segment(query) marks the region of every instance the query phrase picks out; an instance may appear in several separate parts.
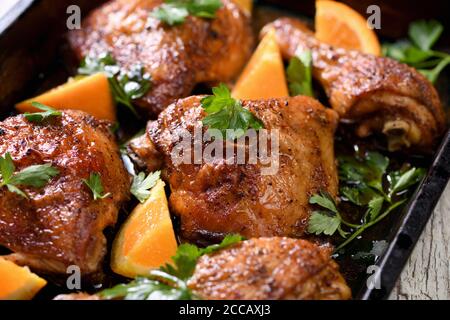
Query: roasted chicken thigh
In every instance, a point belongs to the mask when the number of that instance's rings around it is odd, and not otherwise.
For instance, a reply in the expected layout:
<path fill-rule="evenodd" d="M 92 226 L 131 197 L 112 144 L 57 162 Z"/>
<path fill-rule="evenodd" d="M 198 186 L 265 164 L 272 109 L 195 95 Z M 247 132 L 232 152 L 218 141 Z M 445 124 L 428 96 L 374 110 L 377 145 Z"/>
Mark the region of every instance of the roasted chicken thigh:
<path fill-rule="evenodd" d="M 50 118 L 40 123 L 29 122 L 23 115 L 8 118 L 0 123 L 0 155 L 9 152 L 17 171 L 31 165 L 49 163 L 59 170 L 59 174 L 53 178 L 42 188 L 21 186 L 28 198 L 9 191 L 5 186 L 0 189 L 0 244 L 14 252 L 10 258 L 21 264 L 27 265 L 44 273 L 66 273 L 66 268 L 70 265 L 77 265 L 84 276 L 98 271 L 106 251 L 106 240 L 103 232 L 106 227 L 115 223 L 121 203 L 127 199 L 129 194 L 130 179 L 121 161 L 116 143 L 109 127 L 109 123 L 97 120 L 91 116 L 79 111 L 64 111 L 61 116 Z M 104 193 L 111 193 L 107 198 L 94 200 L 92 190 L 82 181 L 95 172 L 100 174 Z"/>
<path fill-rule="evenodd" d="M 275 238 L 257 238 L 242 242 L 234 246 L 210 255 L 203 256 L 197 264 L 194 275 L 189 282 L 189 287 L 203 299 L 216 300 L 284 300 L 288 299 L 307 300 L 343 300 L 351 298 L 351 292 L 339 270 L 338 265 L 331 259 L 329 248 L 321 247 L 304 240 L 273 237 Z"/>
<path fill-rule="evenodd" d="M 337 111 L 342 119 L 357 122 L 357 134 L 362 137 L 367 136 L 374 132 L 382 132 L 387 135 L 390 149 L 395 150 L 404 147 L 414 146 L 420 149 L 430 150 L 433 146 L 445 127 L 445 115 L 435 88 L 424 76 L 412 68 L 389 58 L 380 57 L 340 48 L 335 48 L 320 42 L 314 38 L 314 33 L 298 20 L 287 18 L 281 18 L 266 26 L 263 30 L 263 34 L 273 27 L 283 55 L 286 59 L 293 57 L 298 51 L 311 50 L 313 59 L 313 75 L 324 88 L 333 109 Z"/>
<path fill-rule="evenodd" d="M 238 233 L 246 237 L 277 236 L 287 236 L 298 237 L 304 234 L 311 208 L 309 197 L 320 190 L 327 191 L 333 196 L 337 193 L 337 177 L 334 157 L 333 138 L 338 119 L 337 115 L 332 109 L 327 109 L 314 99 L 300 96 L 291 98 L 265 100 L 243 101 L 243 106 L 247 108 L 263 122 L 266 131 L 278 135 L 279 145 L 270 163 L 263 162 L 259 156 L 255 163 L 235 161 L 238 153 L 227 158 L 225 149 L 222 157 L 216 157 L 211 161 L 206 158 L 211 143 L 199 141 L 195 134 L 195 130 L 202 130 L 201 120 L 205 115 L 198 96 L 178 100 L 159 115 L 158 120 L 149 123 L 146 136 L 133 145 L 138 149 L 136 153 L 146 155 L 145 160 L 152 170 L 156 169 L 155 152 L 143 152 L 144 145 L 159 152 L 163 161 L 163 178 L 169 183 L 171 190 L 169 201 L 171 211 L 181 219 L 181 234 L 184 238 L 197 241 L 214 241 L 229 233 Z M 186 132 L 192 133 L 192 138 L 188 142 L 188 147 L 199 148 L 202 152 L 202 158 L 190 163 L 176 163 L 173 158 L 174 152 L 182 142 L 180 137 Z M 264 171 L 272 165 L 275 171 Z M 235 151 L 239 148 L 236 142 Z"/>
<path fill-rule="evenodd" d="M 222 0 L 223 6 L 217 11 L 215 19 L 206 19 L 190 16 L 180 25 L 170 26 L 149 14 L 164 1 L 158 0 L 113 0 L 93 11 L 83 22 L 80 30 L 75 30 L 69 34 L 69 41 L 79 59 L 89 54 L 96 56 L 109 51 L 124 70 L 129 70 L 136 64 L 141 64 L 152 77 L 152 89 L 142 98 L 136 102 L 147 115 L 156 115 L 177 98 L 188 96 L 197 83 L 229 82 L 238 73 L 251 53 L 253 41 L 250 17 L 231 0 Z"/>

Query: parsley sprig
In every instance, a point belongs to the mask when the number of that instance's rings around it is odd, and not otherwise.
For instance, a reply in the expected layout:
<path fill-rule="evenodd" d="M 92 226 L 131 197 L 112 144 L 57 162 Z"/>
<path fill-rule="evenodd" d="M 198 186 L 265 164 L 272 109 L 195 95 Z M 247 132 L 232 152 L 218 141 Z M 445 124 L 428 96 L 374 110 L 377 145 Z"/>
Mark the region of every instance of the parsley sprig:
<path fill-rule="evenodd" d="M 184 23 L 186 19 L 189 15 L 202 18 L 213 19 L 216 15 L 216 11 L 222 7 L 222 3 L 221 0 L 166 0 L 163 4 L 154 9 L 151 14 L 154 17 L 172 26 Z"/>
<path fill-rule="evenodd" d="M 78 69 L 78 73 L 81 75 L 91 75 L 100 72 L 105 73 L 108 79 L 112 94 L 116 103 L 126 106 L 130 110 L 136 115 L 138 115 L 133 105 L 133 101 L 142 97 L 151 89 L 151 77 L 140 64 L 133 65 L 130 70 L 126 72 L 120 68 L 115 60 L 110 53 L 103 53 L 98 56 L 88 55 L 82 60 Z"/>
<path fill-rule="evenodd" d="M 1 178 L 0 187 L 6 186 L 10 192 L 13 192 L 20 195 L 25 198 L 29 198 L 27 194 L 17 187 L 21 185 L 26 186 L 30 186 L 38 188 L 42 187 L 53 177 L 59 174 L 59 170 L 51 165 L 50 163 L 38 165 L 31 165 L 14 174 L 15 166 L 9 151 L 2 157 L 0 157 L 0 168 Z"/>
<path fill-rule="evenodd" d="M 387 43 L 383 45 L 383 55 L 390 57 L 407 64 L 415 68 L 427 77 L 433 84 L 437 79 L 440 73 L 446 66 L 450 64 L 450 54 L 443 52 L 432 50 L 433 45 L 437 42 L 443 31 L 443 25 L 435 20 L 419 20 L 410 24 L 408 34 L 409 40 L 401 40 L 394 43 Z"/>
<path fill-rule="evenodd" d="M 24 116 L 28 121 L 32 122 L 39 123 L 47 119 L 52 117 L 61 116 L 63 112 L 59 111 L 58 111 L 51 107 L 45 105 L 41 103 L 33 101 L 31 105 L 36 108 L 43 111 L 44 112 L 36 112 L 32 113 L 26 112 L 25 111 Z"/>
<path fill-rule="evenodd" d="M 340 250 L 368 229 L 382 220 L 397 208 L 406 202 L 408 189 L 421 181 L 425 173 L 424 169 L 404 166 L 401 170 L 387 172 L 390 160 L 377 152 L 367 152 L 363 158 L 353 157 L 339 157 L 339 178 L 341 186 L 340 191 L 342 200 L 364 208 L 364 213 L 359 224 L 351 223 L 345 220 L 335 201 L 328 193 L 324 192 L 314 195 L 310 199 L 310 203 L 317 205 L 323 209 L 314 211 L 309 219 L 308 232 L 315 234 L 335 235 L 336 231 L 346 240 L 337 246 L 336 251 Z"/>
<path fill-rule="evenodd" d="M 310 51 L 303 51 L 298 53 L 291 59 L 289 64 L 286 70 L 287 80 L 288 80 L 289 92 L 291 96 L 302 95 L 309 96 L 313 97 L 312 78 L 312 56 Z"/>
<path fill-rule="evenodd" d="M 112 194 L 110 193 L 103 194 L 104 191 L 101 179 L 101 175 L 97 172 L 91 172 L 88 178 L 89 179 L 82 179 L 83 183 L 88 186 L 92 193 L 93 197 L 94 200 L 101 199 L 103 199 L 110 196 Z"/>
<path fill-rule="evenodd" d="M 236 139 L 244 135 L 249 128 L 252 128 L 256 130 L 263 128 L 263 123 L 248 110 L 243 107 L 240 101 L 231 97 L 231 93 L 227 86 L 221 83 L 219 86 L 212 89 L 213 94 L 202 99 L 201 104 L 207 114 L 202 121 L 203 125 L 211 129 L 217 129 L 221 131 L 223 137 L 232 140 Z"/>
<path fill-rule="evenodd" d="M 156 171 L 151 173 L 146 177 L 144 172 L 140 172 L 138 175 L 134 175 L 130 191 L 141 203 L 148 199 L 150 195 L 150 191 L 154 186 L 160 177 L 160 171 Z"/>
<path fill-rule="evenodd" d="M 187 285 L 187 282 L 194 272 L 199 258 L 203 255 L 212 253 L 223 249 L 244 240 L 240 235 L 227 235 L 220 244 L 209 246 L 205 248 L 200 248 L 191 244 L 183 244 L 178 247 L 176 254 L 172 257 L 173 263 L 167 264 L 159 269 L 151 271 L 148 277 L 139 277 L 127 284 L 121 284 L 109 289 L 104 290 L 99 293 L 100 297 L 107 299 L 146 300 L 189 300 L 200 299 L 195 294 L 191 292 Z"/>

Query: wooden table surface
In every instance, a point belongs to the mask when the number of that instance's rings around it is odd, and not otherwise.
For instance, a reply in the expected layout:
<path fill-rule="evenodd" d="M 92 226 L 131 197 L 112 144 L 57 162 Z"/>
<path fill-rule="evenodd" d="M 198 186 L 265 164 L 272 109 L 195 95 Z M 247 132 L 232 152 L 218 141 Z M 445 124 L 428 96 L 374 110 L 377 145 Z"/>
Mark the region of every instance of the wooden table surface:
<path fill-rule="evenodd" d="M 389 299 L 401 300 L 408 299 L 450 299 L 450 182 L 449 182 L 438 204 L 412 254 L 399 279 L 397 284 Z"/>

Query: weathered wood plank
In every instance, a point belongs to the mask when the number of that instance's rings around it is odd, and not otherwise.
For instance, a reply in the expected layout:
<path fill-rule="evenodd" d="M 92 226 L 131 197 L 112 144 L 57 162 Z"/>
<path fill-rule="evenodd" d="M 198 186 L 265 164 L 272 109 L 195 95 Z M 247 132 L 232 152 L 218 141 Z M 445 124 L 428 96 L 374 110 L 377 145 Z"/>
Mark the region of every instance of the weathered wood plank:
<path fill-rule="evenodd" d="M 395 288 L 391 294 L 390 299 L 450 299 L 450 182 L 446 188 L 436 208 L 401 275 L 401 276 Z"/>

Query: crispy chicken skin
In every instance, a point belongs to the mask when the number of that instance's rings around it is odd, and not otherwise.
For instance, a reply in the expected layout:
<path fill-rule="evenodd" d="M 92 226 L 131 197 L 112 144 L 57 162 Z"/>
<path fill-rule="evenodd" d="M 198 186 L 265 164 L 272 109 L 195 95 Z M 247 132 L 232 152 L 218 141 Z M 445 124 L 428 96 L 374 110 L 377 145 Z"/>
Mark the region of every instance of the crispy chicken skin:
<path fill-rule="evenodd" d="M 406 65 L 391 59 L 333 47 L 319 42 L 314 38 L 314 34 L 302 23 L 296 19 L 286 18 L 280 18 L 263 28 L 262 35 L 270 28 L 274 28 L 283 56 L 288 59 L 294 56 L 297 50 L 311 50 L 313 57 L 313 75 L 323 86 L 333 109 L 344 119 L 358 122 L 357 134 L 362 137 L 367 136 L 374 132 L 382 132 L 387 135 L 390 149 L 394 150 L 404 147 L 414 146 L 420 149 L 428 150 L 432 148 L 436 140 L 445 128 L 445 115 L 435 88 L 426 78 L 414 69 Z"/>
<path fill-rule="evenodd" d="M 94 273 L 98 270 L 106 251 L 106 240 L 103 234 L 104 228 L 115 223 L 121 203 L 128 198 L 130 179 L 121 161 L 116 143 L 107 122 L 98 120 L 81 111 L 63 111 L 63 116 L 46 120 L 41 123 L 31 123 L 21 115 L 8 118 L 0 123 L 0 154 L 10 153 L 17 171 L 34 164 L 50 163 L 59 170 L 59 175 L 55 176 L 42 188 L 19 186 L 28 194 L 29 200 L 11 192 L 6 187 L 0 188 L 0 244 L 15 252 L 10 258 L 21 264 L 25 264 L 44 273 L 66 273 L 66 267 L 70 265 L 79 265 L 83 276 Z M 111 193 L 111 196 L 93 201 L 92 191 L 82 182 L 93 172 L 100 172 L 104 193 Z"/>
<path fill-rule="evenodd" d="M 115 0 L 107 3 L 94 11 L 83 21 L 81 29 L 69 33 L 69 41 L 76 54 L 80 58 L 90 53 L 96 55 L 109 51 L 122 67 L 128 71 L 134 64 L 141 64 L 152 77 L 152 89 L 142 98 L 136 102 L 147 115 L 156 115 L 177 98 L 188 96 L 196 84 L 210 82 L 225 82 L 231 80 L 241 69 L 251 53 L 253 41 L 250 19 L 232 0 L 222 0 L 224 6 L 217 11 L 215 19 L 205 19 L 189 16 L 184 23 L 177 26 L 169 26 L 150 15 L 151 11 L 163 2 L 159 0 Z"/>
<path fill-rule="evenodd" d="M 344 279 L 339 272 L 338 265 L 331 259 L 329 249 L 320 247 L 305 240 L 273 237 L 275 238 L 256 238 L 245 241 L 211 255 L 205 255 L 199 260 L 194 273 L 188 284 L 191 289 L 203 299 L 216 300 L 285 300 L 289 299 L 306 300 L 342 300 L 351 298 L 351 292 Z"/>
<path fill-rule="evenodd" d="M 239 233 L 246 237 L 277 236 L 287 236 L 298 237 L 303 235 L 311 209 L 309 197 L 320 190 L 325 190 L 335 196 L 337 192 L 337 175 L 334 157 L 333 138 L 338 119 L 337 115 L 332 109 L 327 109 L 314 99 L 301 96 L 290 98 L 265 100 L 243 101 L 243 105 L 256 115 L 264 124 L 265 129 L 272 133 L 279 129 L 279 157 L 272 158 L 278 166 L 276 170 L 269 174 L 263 174 L 263 169 L 268 165 L 259 160 L 255 163 L 237 164 L 236 153 L 230 164 L 226 162 L 225 156 L 210 162 L 202 158 L 199 164 L 174 163 L 171 155 L 180 142 L 181 133 L 184 129 L 193 134 L 195 128 L 201 128 L 201 120 L 205 115 L 198 96 L 179 100 L 162 112 L 156 121 L 148 123 L 147 133 L 153 146 L 163 156 L 163 178 L 169 183 L 171 190 L 169 201 L 171 212 L 181 218 L 181 237 L 199 242 L 216 241 L 228 233 Z M 188 143 L 193 149 L 200 143 L 205 157 L 209 142 L 194 142 L 193 137 Z M 147 159 L 152 169 L 155 161 Z"/>

